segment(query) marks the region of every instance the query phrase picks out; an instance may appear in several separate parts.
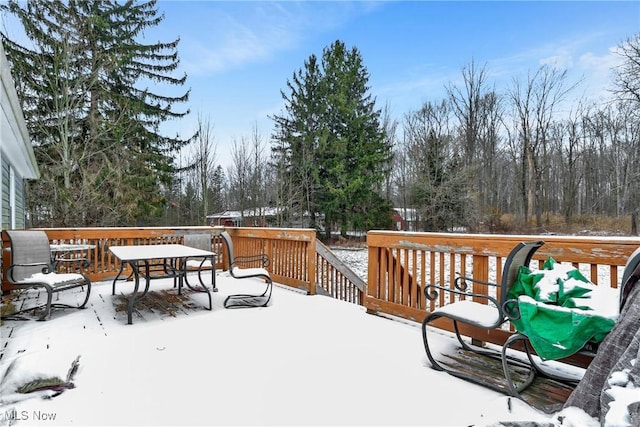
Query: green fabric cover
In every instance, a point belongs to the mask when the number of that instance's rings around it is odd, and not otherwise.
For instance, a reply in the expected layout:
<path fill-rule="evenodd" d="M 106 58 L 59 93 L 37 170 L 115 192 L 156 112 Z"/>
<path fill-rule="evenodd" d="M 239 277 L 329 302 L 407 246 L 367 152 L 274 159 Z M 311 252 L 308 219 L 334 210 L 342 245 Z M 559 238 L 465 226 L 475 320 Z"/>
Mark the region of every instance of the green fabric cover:
<path fill-rule="evenodd" d="M 521 267 L 516 280 L 509 291 L 508 299 L 517 299 L 521 318 L 512 321 L 518 331 L 528 337 L 537 354 L 544 360 L 554 360 L 569 356 L 575 353 L 589 341 L 600 342 L 612 328 L 615 321 L 591 309 L 588 302 L 589 294 L 595 286 L 575 268 L 557 263 L 550 257 L 544 264 L 542 270 L 533 272 L 528 267 Z"/>

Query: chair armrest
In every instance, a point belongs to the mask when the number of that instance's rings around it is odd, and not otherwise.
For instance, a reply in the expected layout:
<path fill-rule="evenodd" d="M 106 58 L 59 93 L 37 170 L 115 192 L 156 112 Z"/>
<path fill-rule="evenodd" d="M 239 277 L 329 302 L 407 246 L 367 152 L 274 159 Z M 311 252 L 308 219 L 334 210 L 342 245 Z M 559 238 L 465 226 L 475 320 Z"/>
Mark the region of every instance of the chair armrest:
<path fill-rule="evenodd" d="M 50 265 L 46 263 L 29 263 L 25 264 L 13 264 L 8 267 L 6 274 L 7 278 L 11 283 L 16 284 L 21 283 L 13 278 L 13 269 L 21 267 L 33 267 L 42 266 L 42 273 L 47 274 L 51 273 Z"/>
<path fill-rule="evenodd" d="M 474 279 L 473 277 L 463 276 L 458 276 L 455 280 L 455 287 L 458 289 L 465 290 L 467 287 L 466 281 L 494 287 L 497 287 L 501 286 L 497 284 L 492 282 L 483 281 L 478 279 Z"/>
<path fill-rule="evenodd" d="M 210 261 L 213 266 L 215 263 L 215 259 L 216 255 L 210 255 L 208 256 L 193 256 L 185 257 L 184 260 L 185 265 L 190 261 L 200 262 L 200 267 L 202 267 L 205 263 L 206 261 Z"/>
<path fill-rule="evenodd" d="M 519 307 L 517 299 L 508 299 L 503 302 L 502 311 L 508 319 L 509 321 L 518 320 L 521 316 Z"/>
<path fill-rule="evenodd" d="M 480 298 L 485 299 L 492 302 L 499 310 L 503 310 L 496 298 L 489 295 L 469 292 L 466 292 L 466 286 L 463 286 L 463 290 L 453 288 L 449 288 L 437 285 L 431 285 L 431 284 L 424 287 L 424 292 L 426 299 L 430 301 L 434 301 L 438 296 L 438 291 L 442 291 L 451 293 L 456 295 L 468 297 L 473 298 Z"/>
<path fill-rule="evenodd" d="M 261 267 L 264 268 L 268 267 L 270 263 L 269 257 L 265 254 L 259 254 L 257 255 L 253 255 L 239 256 L 235 256 L 233 265 L 237 266 L 244 265 L 250 265 L 254 266 L 256 263 L 260 263 Z"/>
<path fill-rule="evenodd" d="M 495 302 L 495 299 L 483 294 L 475 294 L 467 291 L 468 287 L 467 282 L 477 283 L 490 286 L 497 287 L 497 284 L 476 279 L 466 276 L 457 276 L 454 281 L 454 288 L 449 288 L 437 285 L 428 285 L 424 288 L 425 297 L 430 300 L 435 300 L 438 295 L 438 290 L 446 291 L 460 295 L 475 297 L 487 297 Z"/>

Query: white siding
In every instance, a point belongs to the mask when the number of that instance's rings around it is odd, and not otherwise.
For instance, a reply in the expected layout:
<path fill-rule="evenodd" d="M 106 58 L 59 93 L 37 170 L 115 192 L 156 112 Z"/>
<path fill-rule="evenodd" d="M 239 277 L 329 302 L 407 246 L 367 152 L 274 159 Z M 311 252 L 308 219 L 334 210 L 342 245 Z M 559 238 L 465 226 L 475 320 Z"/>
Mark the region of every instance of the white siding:
<path fill-rule="evenodd" d="M 40 175 L 31 143 L 15 88 L 9 65 L 1 43 L 0 44 L 0 174 L 2 178 L 2 185 L 0 185 L 0 227 L 5 228 L 24 228 L 24 179 L 37 179 Z"/>

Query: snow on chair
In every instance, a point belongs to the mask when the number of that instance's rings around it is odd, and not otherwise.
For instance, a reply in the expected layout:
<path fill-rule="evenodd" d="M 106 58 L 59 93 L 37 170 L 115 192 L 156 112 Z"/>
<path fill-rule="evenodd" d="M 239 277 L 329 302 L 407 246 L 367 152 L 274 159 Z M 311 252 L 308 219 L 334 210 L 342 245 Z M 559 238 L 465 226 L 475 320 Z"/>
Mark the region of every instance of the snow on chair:
<path fill-rule="evenodd" d="M 552 257 L 546 260 L 541 270 L 536 271 L 522 270 L 509 293 L 510 301 L 507 305 L 514 314 L 510 320 L 516 327 L 517 332 L 507 339 L 502 349 L 503 369 L 510 395 L 516 397 L 538 376 L 549 378 L 562 382 L 577 384 L 579 379 L 545 367 L 541 362 L 564 359 L 575 354 L 580 354 L 591 358 L 595 357 L 603 340 L 612 330 L 616 324 L 631 288 L 640 274 L 640 247 L 628 259 L 623 272 L 621 289 L 616 289 L 605 286 L 596 286 L 587 279 L 572 265 L 557 263 Z M 512 378 L 507 352 L 517 342 L 523 347 L 529 363 L 527 380 L 519 383 Z M 537 357 L 533 357 L 534 351 Z"/>
<path fill-rule="evenodd" d="M 17 288 L 44 288 L 47 293 L 47 301 L 44 307 L 44 311 L 39 320 L 47 320 L 53 307 L 85 308 L 90 296 L 91 282 L 89 278 L 83 274 L 75 273 L 57 273 L 52 255 L 48 236 L 44 231 L 34 230 L 6 230 L 11 244 L 11 264 L 7 270 L 6 279 Z M 86 295 L 83 302 L 77 306 L 52 302 L 53 294 L 79 287 L 86 287 Z M 55 262 L 67 261 L 63 259 Z"/>
<path fill-rule="evenodd" d="M 510 318 L 504 306 L 507 301 L 507 295 L 510 287 L 514 282 L 521 267 L 528 266 L 534 254 L 545 242 L 540 241 L 520 242 L 509 254 L 505 261 L 500 284 L 477 280 L 472 277 L 458 276 L 454 282 L 454 287 L 450 288 L 432 284 L 425 286 L 424 293 L 428 300 L 435 300 L 440 292 L 450 293 L 457 297 L 455 302 L 441 306 L 428 314 L 422 322 L 422 334 L 425 351 L 433 369 L 446 372 L 454 376 L 503 392 L 505 388 L 485 380 L 479 376 L 472 373 L 447 367 L 442 363 L 436 361 L 430 349 L 427 328 L 430 324 L 438 319 L 449 319 L 453 324 L 453 329 L 462 349 L 500 360 L 502 355 L 500 351 L 468 344 L 460 333 L 459 324 L 464 324 L 487 330 L 499 329 Z M 494 288 L 496 292 L 496 297 L 490 295 L 474 293 L 468 290 L 468 282 L 476 283 Z"/>
<path fill-rule="evenodd" d="M 233 245 L 230 235 L 226 231 L 219 234 L 225 243 L 226 251 L 226 256 L 229 266 L 229 272 L 231 276 L 237 279 L 258 278 L 264 279 L 267 284 L 265 290 L 260 294 L 237 294 L 228 296 L 224 302 L 224 308 L 257 307 L 264 307 L 268 305 L 271 296 L 273 284 L 269 272 L 265 269 L 269 264 L 269 257 L 265 254 L 261 254 L 245 256 L 234 256 Z M 260 265 L 260 267 L 240 267 L 243 265 L 250 265 L 248 266 Z"/>

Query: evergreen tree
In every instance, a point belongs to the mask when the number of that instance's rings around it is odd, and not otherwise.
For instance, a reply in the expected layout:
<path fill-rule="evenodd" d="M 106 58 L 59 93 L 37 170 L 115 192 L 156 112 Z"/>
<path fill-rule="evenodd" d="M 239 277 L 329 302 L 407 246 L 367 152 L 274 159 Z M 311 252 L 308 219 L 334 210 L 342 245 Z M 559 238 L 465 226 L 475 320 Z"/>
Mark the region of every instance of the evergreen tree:
<path fill-rule="evenodd" d="M 274 117 L 276 129 L 274 137 L 280 160 L 289 165 L 290 173 L 298 178 L 293 182 L 305 182 L 305 205 L 312 217 L 323 216 L 325 232 L 329 235 L 336 227 L 344 237 L 349 228 L 365 227 L 376 222 L 374 217 L 391 217 L 391 209 L 381 215 L 380 206 L 390 206 L 381 203 L 375 192 L 388 174 L 392 155 L 391 146 L 380 123 L 381 110 L 375 110 L 375 101 L 369 93 L 368 81 L 369 76 L 358 50 L 354 48 L 348 50 L 343 42 L 337 41 L 324 49 L 320 66 L 313 54 L 305 64 L 305 68 L 294 74 L 293 82 L 287 82 L 290 94 L 281 93 L 286 105 L 286 115 Z"/>
<path fill-rule="evenodd" d="M 163 96 L 142 86 L 151 84 L 184 85 L 187 76 L 177 78 L 170 75 L 178 67 L 177 47 L 179 40 L 166 43 L 143 44 L 139 40 L 145 29 L 159 24 L 163 18 L 157 11 L 155 0 L 144 2 L 106 0 L 68 1 L 31 0 L 25 3 L 11 0 L 1 6 L 3 11 L 16 15 L 34 47 L 23 46 L 2 35 L 20 97 L 43 177 L 30 189 L 30 206 L 35 222 L 52 226 L 127 225 L 149 223 L 152 217 L 162 214 L 164 201 L 163 191 L 171 182 L 174 170 L 172 153 L 189 141 L 162 136 L 158 126 L 166 120 L 184 116 L 189 111 L 175 112 L 174 105 L 188 100 L 188 91 L 181 96 Z"/>
<path fill-rule="evenodd" d="M 293 74 L 291 81 L 287 81 L 287 85 L 290 95 L 281 90 L 281 95 L 285 102 L 286 115 L 272 117 L 275 122 L 275 132 L 272 138 L 276 143 L 272 148 L 272 156 L 278 175 L 278 181 L 286 184 L 280 188 L 280 198 L 293 216 L 301 219 L 306 214 L 310 215 L 310 227 L 316 228 L 316 186 L 314 180 L 314 171 L 317 167 L 315 156 L 318 148 L 323 123 L 321 119 L 325 105 L 324 95 L 320 91 L 320 83 L 322 76 L 316 55 L 311 55 L 304 65 L 304 70 L 299 70 Z"/>
<path fill-rule="evenodd" d="M 214 213 L 220 212 L 225 210 L 227 204 L 225 198 L 225 174 L 222 166 L 218 165 L 214 170 L 210 185 L 208 189 L 209 207 L 209 211 L 207 215 Z"/>
<path fill-rule="evenodd" d="M 377 199 L 370 194 L 388 175 L 393 150 L 380 123 L 381 110 L 375 110 L 375 100 L 368 92 L 368 73 L 362 62 L 362 57 L 356 48 L 348 50 L 343 42 L 337 41 L 323 51 L 322 64 L 324 72 L 323 91 L 326 95 L 326 105 L 324 121 L 327 128 L 320 149 L 320 164 L 327 167 L 321 169 L 318 177 L 319 185 L 324 191 L 321 200 L 326 219 L 325 226 L 328 233 L 333 227 L 332 220 L 334 220 L 344 238 L 349 227 L 354 227 L 354 220 L 367 223 L 363 218 L 357 219 L 371 208 L 370 202 Z M 391 216 L 390 210 L 387 216 Z"/>

